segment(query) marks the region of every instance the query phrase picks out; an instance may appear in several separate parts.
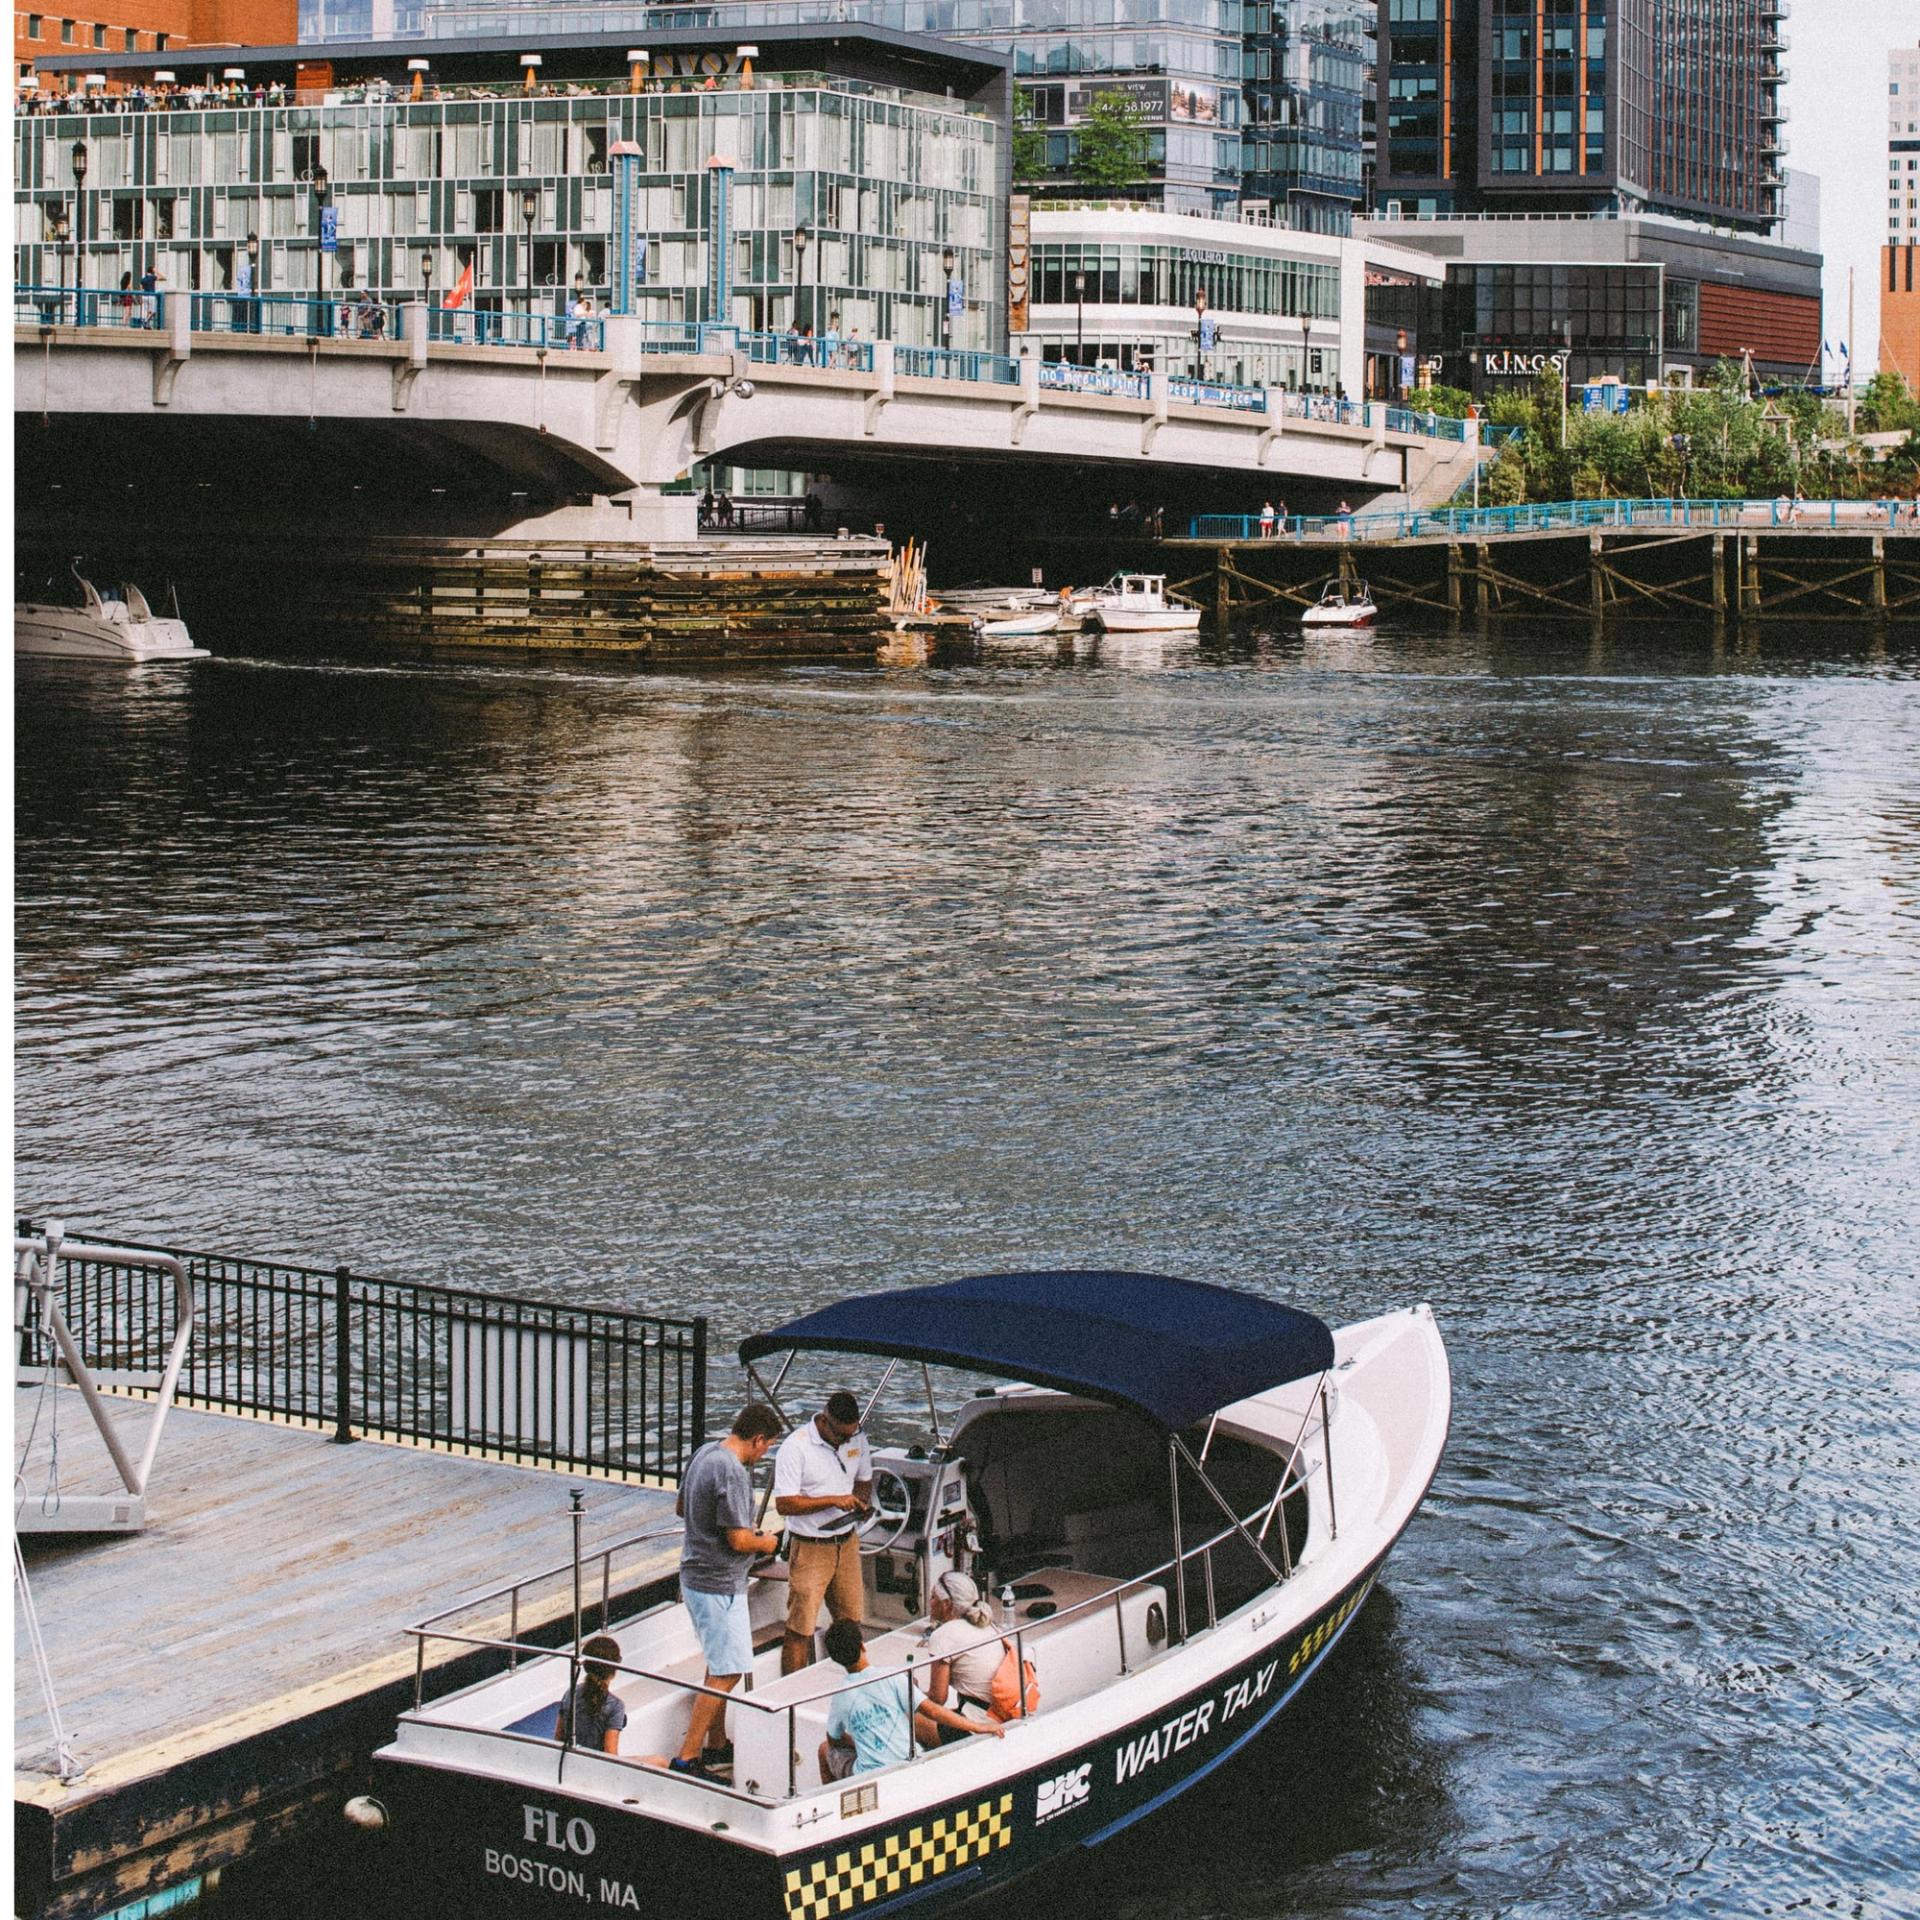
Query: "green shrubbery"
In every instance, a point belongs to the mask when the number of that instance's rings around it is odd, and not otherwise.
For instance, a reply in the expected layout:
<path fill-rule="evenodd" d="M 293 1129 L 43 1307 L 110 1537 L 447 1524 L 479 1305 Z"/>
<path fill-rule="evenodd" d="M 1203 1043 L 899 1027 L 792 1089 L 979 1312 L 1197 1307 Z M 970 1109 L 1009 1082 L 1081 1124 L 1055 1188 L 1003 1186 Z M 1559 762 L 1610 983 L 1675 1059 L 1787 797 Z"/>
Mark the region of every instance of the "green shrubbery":
<path fill-rule="evenodd" d="M 1704 386 L 1636 396 L 1630 413 L 1589 415 L 1575 407 L 1566 415 L 1566 445 L 1561 444 L 1562 390 L 1554 375 L 1546 374 L 1530 391 L 1493 398 L 1487 416 L 1494 424 L 1520 428 L 1520 435 L 1483 474 L 1481 498 L 1493 504 L 1597 498 L 1767 498 L 1800 494 L 1808 498 L 1867 498 L 1912 493 L 1920 476 L 1920 405 L 1896 374 L 1881 374 L 1862 389 L 1856 408 L 1858 433 L 1909 430 L 1909 443 L 1883 460 L 1848 433 L 1843 408 L 1818 396 L 1794 391 L 1756 399 L 1739 365 L 1723 362 Z"/>

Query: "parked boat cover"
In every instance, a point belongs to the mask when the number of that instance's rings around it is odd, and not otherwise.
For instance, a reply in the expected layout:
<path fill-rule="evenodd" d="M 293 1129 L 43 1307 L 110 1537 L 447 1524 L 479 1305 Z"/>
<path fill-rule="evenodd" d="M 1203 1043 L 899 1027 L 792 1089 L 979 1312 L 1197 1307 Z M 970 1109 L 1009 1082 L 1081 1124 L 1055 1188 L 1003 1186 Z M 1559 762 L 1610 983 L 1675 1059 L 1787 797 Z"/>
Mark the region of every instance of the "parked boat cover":
<path fill-rule="evenodd" d="M 1333 1365 L 1333 1334 L 1318 1317 L 1241 1292 L 1161 1275 L 1103 1271 L 1000 1273 L 844 1300 L 741 1343 L 742 1363 L 788 1349 L 856 1352 L 971 1369 L 1136 1409 L 1169 1431 L 1180 1431 L 1243 1398 L 1325 1370 Z"/>

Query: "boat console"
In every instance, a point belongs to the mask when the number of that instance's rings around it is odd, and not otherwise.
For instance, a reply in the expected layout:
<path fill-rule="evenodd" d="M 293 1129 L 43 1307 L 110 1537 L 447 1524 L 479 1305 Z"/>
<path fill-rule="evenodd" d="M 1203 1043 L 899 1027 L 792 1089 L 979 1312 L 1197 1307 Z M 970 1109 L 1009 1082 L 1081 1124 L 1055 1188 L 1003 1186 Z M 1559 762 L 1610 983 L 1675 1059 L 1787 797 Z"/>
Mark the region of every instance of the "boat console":
<path fill-rule="evenodd" d="M 947 1570 L 966 1568 L 978 1542 L 972 1531 L 964 1461 L 943 1449 L 878 1447 L 875 1451 L 877 1513 L 868 1530 L 869 1547 L 864 1560 L 867 1620 L 877 1625 L 900 1626 L 924 1617 L 934 1582 Z M 890 1475 L 906 1493 L 905 1525 L 897 1526 L 900 1493 L 886 1484 Z"/>

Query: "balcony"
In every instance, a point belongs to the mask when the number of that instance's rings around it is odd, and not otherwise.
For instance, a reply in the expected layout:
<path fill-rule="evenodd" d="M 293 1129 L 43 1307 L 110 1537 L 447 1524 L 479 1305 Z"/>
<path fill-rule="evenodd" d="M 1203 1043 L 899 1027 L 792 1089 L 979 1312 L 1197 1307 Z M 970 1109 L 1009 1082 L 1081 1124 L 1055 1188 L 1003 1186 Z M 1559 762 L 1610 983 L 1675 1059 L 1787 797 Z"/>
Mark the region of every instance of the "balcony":
<path fill-rule="evenodd" d="M 1760 9 L 1760 17 L 1763 22 L 1777 22 L 1791 17 L 1791 0 L 1761 0 Z"/>

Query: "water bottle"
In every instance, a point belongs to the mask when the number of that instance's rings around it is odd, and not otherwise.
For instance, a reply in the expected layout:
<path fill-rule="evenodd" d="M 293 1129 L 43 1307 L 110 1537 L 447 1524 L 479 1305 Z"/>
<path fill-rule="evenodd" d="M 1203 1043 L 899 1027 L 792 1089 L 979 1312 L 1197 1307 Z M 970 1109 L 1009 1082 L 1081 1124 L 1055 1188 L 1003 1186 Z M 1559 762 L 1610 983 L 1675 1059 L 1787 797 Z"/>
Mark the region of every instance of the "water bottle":
<path fill-rule="evenodd" d="M 1000 1627 L 1003 1632 L 1012 1632 L 1016 1623 L 1016 1606 L 1013 1588 L 1009 1584 L 1000 1591 Z"/>

